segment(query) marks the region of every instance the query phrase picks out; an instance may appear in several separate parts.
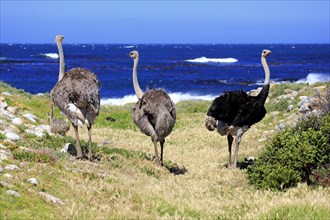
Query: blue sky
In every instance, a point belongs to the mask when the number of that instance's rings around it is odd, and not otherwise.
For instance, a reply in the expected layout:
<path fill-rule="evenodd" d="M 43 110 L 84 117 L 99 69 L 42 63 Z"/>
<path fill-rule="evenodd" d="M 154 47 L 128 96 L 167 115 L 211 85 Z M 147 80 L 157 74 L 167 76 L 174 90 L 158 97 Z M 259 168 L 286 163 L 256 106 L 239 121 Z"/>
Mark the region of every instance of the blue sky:
<path fill-rule="evenodd" d="M 0 39 L 1 43 L 53 43 L 56 34 L 64 34 L 66 43 L 330 43 L 329 25 L 329 0 L 297 1 L 208 1 L 63 1 L 31 1 L 1 0 Z"/>

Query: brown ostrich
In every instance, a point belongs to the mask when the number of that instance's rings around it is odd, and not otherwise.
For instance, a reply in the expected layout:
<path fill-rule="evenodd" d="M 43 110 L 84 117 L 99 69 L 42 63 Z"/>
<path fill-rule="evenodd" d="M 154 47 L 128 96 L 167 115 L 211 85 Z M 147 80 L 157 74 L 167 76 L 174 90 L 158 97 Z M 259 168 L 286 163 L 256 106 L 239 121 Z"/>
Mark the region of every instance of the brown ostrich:
<path fill-rule="evenodd" d="M 176 120 L 176 112 L 175 105 L 172 101 L 169 96 L 165 91 L 161 90 L 153 89 L 143 93 L 138 83 L 137 76 L 137 67 L 138 63 L 139 55 L 137 51 L 133 51 L 128 55 L 133 59 L 134 63 L 133 68 L 133 86 L 136 94 L 139 100 L 132 108 L 132 114 L 133 120 L 138 127 L 139 127 L 140 131 L 150 137 L 154 145 L 155 153 L 156 160 L 159 165 L 163 165 L 163 151 L 165 139 L 171 132 L 175 124 Z M 160 142 L 160 147 L 161 153 L 159 158 L 157 147 L 157 142 Z"/>
<path fill-rule="evenodd" d="M 92 161 L 92 145 L 91 132 L 92 124 L 99 112 L 100 108 L 100 84 L 95 74 L 87 69 L 81 68 L 74 68 L 65 73 L 64 72 L 64 58 L 62 44 L 64 37 L 60 35 L 56 35 L 56 42 L 58 47 L 60 60 L 59 76 L 58 81 L 51 91 L 51 97 L 53 102 L 70 121 L 73 126 L 75 131 L 77 150 L 77 158 L 82 158 L 83 154 L 81 149 L 78 131 L 78 126 L 79 122 L 87 126 L 89 139 L 89 149 L 88 158 Z"/>

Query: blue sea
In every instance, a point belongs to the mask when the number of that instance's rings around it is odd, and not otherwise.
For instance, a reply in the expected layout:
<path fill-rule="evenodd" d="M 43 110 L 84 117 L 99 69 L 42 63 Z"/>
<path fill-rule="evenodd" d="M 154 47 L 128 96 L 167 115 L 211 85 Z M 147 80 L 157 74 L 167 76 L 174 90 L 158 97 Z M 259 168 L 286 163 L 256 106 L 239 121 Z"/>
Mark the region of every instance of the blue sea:
<path fill-rule="evenodd" d="M 262 49 L 268 49 L 273 52 L 267 59 L 271 73 L 271 82 L 277 83 L 298 82 L 310 83 L 330 81 L 330 44 L 324 44 L 192 44 L 169 44 L 145 44 L 131 45 L 109 44 L 64 44 L 63 47 L 66 67 L 66 71 L 75 67 L 81 67 L 86 68 L 96 73 L 102 85 L 101 90 L 101 103 L 119 105 L 136 101 L 132 84 L 132 71 L 133 61 L 127 54 L 133 50 L 138 50 L 140 55 L 138 73 L 139 84 L 143 90 L 147 88 L 161 88 L 168 92 L 174 101 L 198 99 L 211 100 L 226 90 L 233 90 L 242 89 L 246 91 L 258 88 L 264 82 L 264 73 L 260 61 L 260 57 Z M 57 47 L 55 44 L 1 44 L 0 65 L 1 81 L 33 94 L 50 92 L 58 78 L 59 63 Z"/>

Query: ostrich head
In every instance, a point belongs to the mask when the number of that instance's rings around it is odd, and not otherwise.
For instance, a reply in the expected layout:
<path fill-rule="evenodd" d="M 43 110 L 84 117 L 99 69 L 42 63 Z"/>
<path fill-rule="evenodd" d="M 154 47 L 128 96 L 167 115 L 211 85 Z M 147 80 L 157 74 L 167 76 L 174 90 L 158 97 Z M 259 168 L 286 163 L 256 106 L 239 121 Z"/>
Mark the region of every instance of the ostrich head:
<path fill-rule="evenodd" d="M 214 131 L 217 125 L 217 122 L 215 118 L 211 116 L 206 116 L 205 121 L 205 125 L 209 131 Z"/>
<path fill-rule="evenodd" d="M 139 56 L 138 51 L 131 51 L 129 54 L 129 56 L 133 59 L 135 59 Z"/>
<path fill-rule="evenodd" d="M 262 52 L 262 56 L 266 58 L 271 52 L 270 50 L 264 49 Z"/>
<path fill-rule="evenodd" d="M 61 35 L 57 35 L 55 41 L 57 43 L 62 43 L 64 38 L 65 37 Z"/>

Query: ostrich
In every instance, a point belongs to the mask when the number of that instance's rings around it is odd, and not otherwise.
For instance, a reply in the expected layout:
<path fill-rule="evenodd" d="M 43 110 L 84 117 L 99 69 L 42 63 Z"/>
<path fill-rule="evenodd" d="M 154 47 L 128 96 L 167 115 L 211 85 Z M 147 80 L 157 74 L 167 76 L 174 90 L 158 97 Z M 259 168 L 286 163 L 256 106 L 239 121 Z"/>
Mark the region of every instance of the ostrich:
<path fill-rule="evenodd" d="M 256 96 L 249 96 L 241 90 L 239 91 L 229 91 L 214 99 L 207 113 L 205 124 L 208 130 L 213 131 L 216 127 L 218 132 L 221 136 L 227 135 L 229 158 L 229 167 L 236 168 L 239 146 L 243 135 L 250 127 L 252 125 L 262 120 L 266 113 L 266 110 L 264 106 L 269 91 L 270 71 L 265 58 L 272 52 L 269 50 L 263 50 L 261 56 L 261 61 L 265 74 L 265 80 L 261 92 Z M 232 162 L 231 150 L 232 148 L 233 137 L 234 135 L 236 144 L 233 163 Z"/>
<path fill-rule="evenodd" d="M 59 76 L 58 81 L 51 91 L 51 97 L 53 102 L 68 118 L 74 127 L 77 147 L 77 158 L 82 158 L 82 151 L 81 149 L 78 131 L 78 124 L 81 123 L 87 125 L 89 140 L 89 151 L 88 156 L 89 160 L 92 160 L 92 147 L 91 132 L 92 124 L 99 112 L 100 108 L 100 96 L 99 92 L 100 88 L 100 84 L 95 74 L 87 69 L 81 68 L 74 68 L 65 73 L 64 72 L 64 58 L 62 44 L 64 37 L 60 35 L 57 35 L 55 40 L 57 44 L 59 52 L 60 60 Z"/>
<path fill-rule="evenodd" d="M 63 136 L 65 136 L 67 131 L 69 131 L 70 127 L 66 122 L 65 120 L 61 119 L 53 118 L 53 105 L 51 106 L 51 110 L 48 114 L 48 123 L 50 127 L 51 132 L 55 134 L 59 134 Z"/>
<path fill-rule="evenodd" d="M 143 93 L 138 83 L 137 76 L 137 67 L 138 63 L 139 55 L 137 51 L 133 51 L 128 55 L 134 60 L 133 71 L 133 86 L 136 94 L 139 100 L 132 108 L 132 117 L 135 124 L 139 127 L 140 131 L 148 136 L 151 136 L 151 139 L 154 145 L 155 153 L 156 160 L 159 165 L 163 165 L 163 151 L 165 139 L 171 132 L 173 128 L 176 121 L 176 112 L 175 105 L 172 101 L 167 93 L 162 90 L 153 89 Z M 158 154 L 157 147 L 157 142 L 160 142 L 160 151 L 161 149 L 160 160 Z"/>

